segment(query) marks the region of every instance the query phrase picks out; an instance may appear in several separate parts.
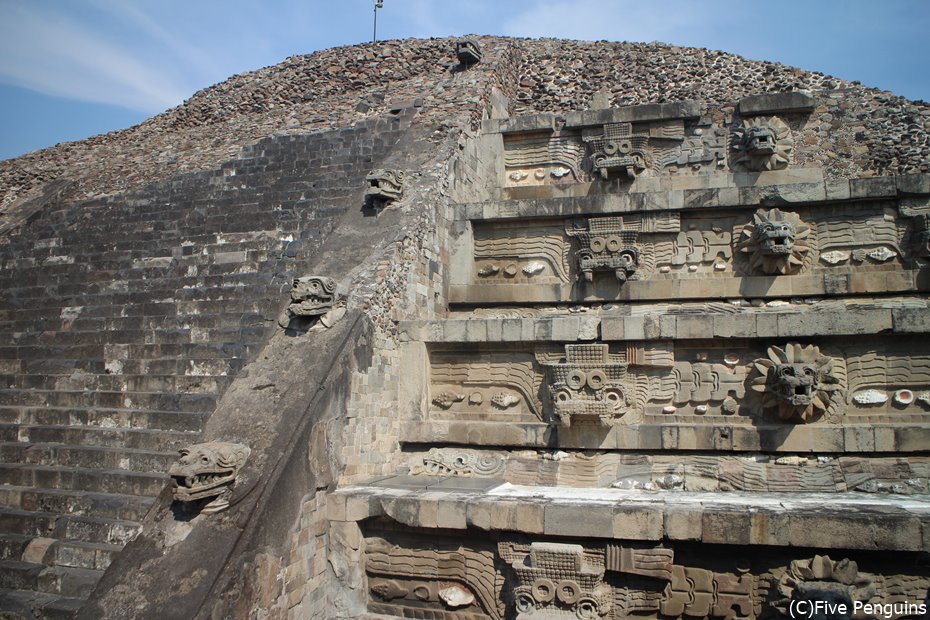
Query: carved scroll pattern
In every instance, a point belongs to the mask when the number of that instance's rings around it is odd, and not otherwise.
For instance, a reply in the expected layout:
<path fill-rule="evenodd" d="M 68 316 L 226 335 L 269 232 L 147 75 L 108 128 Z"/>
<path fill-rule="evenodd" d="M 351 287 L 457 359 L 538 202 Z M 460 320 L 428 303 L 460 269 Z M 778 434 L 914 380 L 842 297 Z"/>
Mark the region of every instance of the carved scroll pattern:
<path fill-rule="evenodd" d="M 459 419 L 470 417 L 495 419 L 501 416 L 528 416 L 540 420 L 543 416 L 543 408 L 539 394 L 543 379 L 542 374 L 530 353 L 488 353 L 466 360 L 449 353 L 437 352 L 431 355 L 431 400 L 433 417 L 449 417 Z"/>
<path fill-rule="evenodd" d="M 366 571 L 371 576 L 383 576 L 393 580 L 393 584 L 380 583 L 380 588 L 376 589 L 369 583 L 375 598 L 385 600 L 408 598 L 418 602 L 442 606 L 443 602 L 438 591 L 442 582 L 452 582 L 465 587 L 475 598 L 474 605 L 490 618 L 501 619 L 504 613 L 502 598 L 503 576 L 495 569 L 495 553 L 489 549 L 477 549 L 472 545 L 450 544 L 428 539 L 405 545 L 398 545 L 382 538 L 367 538 L 365 546 Z M 426 587 L 417 592 L 416 581 L 426 582 Z"/>
<path fill-rule="evenodd" d="M 535 282 L 556 280 L 563 283 L 569 283 L 568 245 L 561 228 L 556 226 L 544 226 L 540 225 L 519 230 L 519 235 L 513 235 L 514 230 L 508 227 L 493 229 L 482 227 L 476 229 L 474 255 L 477 278 L 482 281 L 497 282 Z"/>
<path fill-rule="evenodd" d="M 902 216 L 886 203 L 866 203 L 855 208 L 850 206 L 825 209 L 722 211 L 713 214 L 689 212 L 578 218 L 557 222 L 540 221 L 475 224 L 473 283 L 573 285 L 592 281 L 604 283 L 613 276 L 621 286 L 627 281 L 702 278 L 728 276 L 792 276 L 834 271 L 883 271 L 912 267 L 923 247 L 914 249 L 914 238 L 921 236 L 913 217 Z"/>
<path fill-rule="evenodd" d="M 582 619 L 623 618 L 638 612 L 675 618 L 698 617 L 730 620 L 766 617 L 773 607 L 785 615 L 789 601 L 829 591 L 864 604 L 921 603 L 930 583 L 926 568 L 914 568 L 905 574 L 888 562 L 874 565 L 884 572 L 867 572 L 850 558 L 814 554 L 791 557 L 780 551 L 766 552 L 765 557 L 729 559 L 678 553 L 667 547 L 614 542 L 575 544 L 551 541 L 502 540 L 494 548 L 480 540 L 443 540 L 425 532 L 414 542 L 408 537 L 399 545 L 384 538 L 370 537 L 365 539 L 365 565 L 369 581 L 370 609 L 408 617 L 471 618 L 478 617 L 527 619 L 541 617 Z M 441 593 L 454 585 L 460 595 L 453 599 Z M 904 610 L 899 609 L 892 617 L 902 617 Z"/>
<path fill-rule="evenodd" d="M 504 163 L 509 185 L 522 185 L 541 184 L 561 179 L 570 173 L 569 180 L 577 181 L 582 179 L 581 165 L 584 154 L 584 147 L 578 135 L 548 136 L 537 134 L 517 137 L 508 137 L 504 143 Z"/>

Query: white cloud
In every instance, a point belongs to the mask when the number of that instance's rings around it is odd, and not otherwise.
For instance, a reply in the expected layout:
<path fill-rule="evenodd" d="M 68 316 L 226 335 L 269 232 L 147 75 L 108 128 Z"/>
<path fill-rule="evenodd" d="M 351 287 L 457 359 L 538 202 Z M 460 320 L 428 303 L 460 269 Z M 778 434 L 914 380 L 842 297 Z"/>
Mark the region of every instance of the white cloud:
<path fill-rule="evenodd" d="M 46 10 L 34 4 L 8 4 L 3 7 L 4 18 L 0 23 L 0 80 L 51 95 L 117 105 L 144 112 L 154 112 L 180 103 L 191 91 L 180 80 L 146 62 L 137 53 L 106 41 L 92 29 L 57 12 Z"/>

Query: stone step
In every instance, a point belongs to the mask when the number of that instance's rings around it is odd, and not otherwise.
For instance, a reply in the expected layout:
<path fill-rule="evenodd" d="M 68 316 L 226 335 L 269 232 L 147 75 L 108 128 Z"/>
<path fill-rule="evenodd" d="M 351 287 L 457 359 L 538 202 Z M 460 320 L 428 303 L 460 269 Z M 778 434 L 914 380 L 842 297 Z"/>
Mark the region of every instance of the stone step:
<path fill-rule="evenodd" d="M 122 545 L 76 541 L 57 541 L 50 548 L 45 560 L 49 565 L 103 571 L 107 569 L 112 561 L 122 549 Z"/>
<path fill-rule="evenodd" d="M 166 472 L 171 462 L 177 458 L 177 454 L 173 452 L 161 452 L 118 447 L 88 446 L 48 443 L 17 442 L 0 442 L 0 463 L 48 465 L 77 468 L 123 470 L 138 472 Z"/>
<path fill-rule="evenodd" d="M 113 392 L 74 390 L 65 391 L 43 390 L 8 390 L 0 390 L 0 405 L 65 408 L 69 407 L 84 408 L 116 408 L 134 410 L 160 410 L 196 413 L 211 413 L 216 405 L 216 395 L 208 393 L 194 393 L 132 392 Z"/>
<path fill-rule="evenodd" d="M 0 484 L 15 486 L 111 493 L 126 495 L 154 496 L 161 492 L 168 479 L 167 474 L 163 473 L 136 472 L 118 469 L 89 469 L 16 463 L 0 463 Z"/>
<path fill-rule="evenodd" d="M 0 423 L 0 442 L 12 442 L 66 444 L 74 446 L 95 446 L 143 450 L 173 454 L 187 443 L 196 443 L 199 433 L 131 428 L 105 428 L 90 426 L 32 425 L 11 423 Z"/>
<path fill-rule="evenodd" d="M 252 311 L 239 313 L 222 311 L 215 313 L 204 313 L 192 315 L 142 316 L 127 316 L 97 317 L 78 316 L 74 319 L 68 319 L 72 333 L 95 334 L 97 339 L 90 338 L 89 342 L 107 342 L 107 332 L 144 329 L 152 330 L 167 329 L 199 329 L 210 330 L 243 326 L 264 325 L 269 320 L 265 313 Z M 28 342 L 45 334 L 58 332 L 61 328 L 64 320 L 58 315 L 44 318 L 25 316 L 16 320 L 14 316 L 19 310 L 0 309 L 0 334 L 6 342 L 14 342 L 14 335 L 18 334 Z"/>
<path fill-rule="evenodd" d="M 247 363 L 245 357 L 188 358 L 174 357 L 147 359 L 132 359 L 108 360 L 103 356 L 95 358 L 73 359 L 58 358 L 25 360 L 0 360 L 5 375 L 19 376 L 36 375 L 51 376 L 61 379 L 71 380 L 76 376 L 86 375 L 103 376 L 110 374 L 117 376 L 147 375 L 151 376 L 208 377 L 222 377 L 233 374 Z M 12 386 L 16 387 L 15 378 Z M 55 390 L 64 389 L 56 386 Z"/>
<path fill-rule="evenodd" d="M 0 588 L 15 590 L 31 590 L 75 598 L 86 598 L 90 593 L 103 574 L 102 570 L 89 569 L 70 567 L 48 566 L 35 563 L 10 560 L 0 560 Z"/>
<path fill-rule="evenodd" d="M 0 609 L 17 614 L 25 618 L 41 618 L 45 620 L 70 620 L 77 612 L 84 603 L 84 598 L 76 598 L 59 596 L 41 592 L 0 589 Z"/>
<path fill-rule="evenodd" d="M 14 374 L 6 373 L 0 374 L 0 389 L 21 390 L 70 391 L 77 390 L 113 392 L 169 392 L 192 393 L 215 393 L 223 390 L 231 380 L 223 376 L 190 376 L 135 374 L 95 374 L 73 371 L 68 374 L 30 374 L 20 373 Z M 124 360 L 119 360 L 119 364 L 109 366 L 122 370 Z"/>
<path fill-rule="evenodd" d="M 0 560 L 22 560 L 25 549 L 35 537 L 25 534 L 0 532 Z"/>
<path fill-rule="evenodd" d="M 0 406 L 0 422 L 10 424 L 24 424 L 48 426 L 82 426 L 104 428 L 127 428 L 164 430 L 179 432 L 200 432 L 208 414 L 153 410 L 140 410 L 120 408 L 48 407 L 26 406 Z"/>
<path fill-rule="evenodd" d="M 91 515 L 96 517 L 126 521 L 140 521 L 149 510 L 154 501 L 154 497 L 108 493 L 103 493 L 62 489 L 45 489 L 8 485 L 0 485 L 0 506 L 17 510 L 46 512 L 67 515 Z"/>
<path fill-rule="evenodd" d="M 105 570 L 118 552 L 122 550 L 122 545 L 68 540 L 57 540 L 50 538 L 29 536 L 24 534 L 0 533 L 0 560 L 26 561 L 44 564 L 48 566 L 60 566 L 98 570 Z"/>
<path fill-rule="evenodd" d="M 116 545 L 124 545 L 135 537 L 142 526 L 137 522 L 84 515 L 63 515 L 58 513 L 29 511 L 2 507 L 0 511 L 0 532 L 55 539 Z"/>
<path fill-rule="evenodd" d="M 120 352 L 125 359 L 140 360 L 151 360 L 177 358 L 192 359 L 223 359 L 247 356 L 251 349 L 248 345 L 237 342 L 212 341 L 208 342 L 155 343 L 131 343 L 120 346 Z M 103 359 L 107 357 L 106 345 L 99 343 L 65 345 L 40 343 L 34 344 L 11 344 L 0 347 L 0 359 L 41 360 L 74 360 Z"/>

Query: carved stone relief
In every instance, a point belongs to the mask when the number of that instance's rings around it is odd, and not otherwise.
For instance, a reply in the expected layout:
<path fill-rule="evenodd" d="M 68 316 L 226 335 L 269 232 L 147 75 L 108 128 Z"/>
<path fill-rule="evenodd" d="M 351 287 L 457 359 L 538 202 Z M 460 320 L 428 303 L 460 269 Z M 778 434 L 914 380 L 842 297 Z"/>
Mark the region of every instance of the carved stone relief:
<path fill-rule="evenodd" d="M 611 354 L 607 344 L 578 344 L 565 346 L 565 358 L 558 362 L 546 364 L 550 374 L 548 387 L 552 405 L 555 415 L 563 426 L 570 426 L 573 419 L 591 419 L 606 423 L 623 415 L 632 400 L 623 381 L 627 371 L 626 354 Z"/>
<path fill-rule="evenodd" d="M 464 38 L 456 41 L 455 49 L 457 58 L 461 64 L 468 65 L 478 63 L 481 59 L 482 54 L 481 47 L 475 39 L 469 38 Z"/>
<path fill-rule="evenodd" d="M 755 359 L 752 389 L 763 395 L 762 407 L 767 408 L 776 408 L 780 419 L 787 421 L 808 422 L 815 420 L 829 410 L 835 410 L 844 397 L 842 369 L 830 357 L 822 355 L 818 347 L 813 345 L 805 346 L 791 342 L 784 348 L 773 346 L 769 348 L 767 358 Z"/>
<path fill-rule="evenodd" d="M 291 301 L 285 312 L 279 320 L 279 324 L 283 327 L 290 327 L 293 319 L 319 320 L 310 325 L 310 330 L 328 328 L 345 315 L 344 301 L 337 297 L 335 279 L 323 276 L 306 276 L 294 279 L 290 293 Z"/>
<path fill-rule="evenodd" d="M 577 240 L 580 247 L 575 252 L 577 267 L 586 281 L 593 281 L 594 272 L 599 271 L 612 272 L 617 280 L 622 283 L 633 277 L 640 262 L 640 249 L 637 245 L 639 230 L 625 228 L 623 217 L 610 217 L 606 218 L 592 218 L 566 223 L 566 233 Z"/>
<path fill-rule="evenodd" d="M 534 542 L 528 545 L 509 543 L 500 543 L 498 549 L 500 557 L 509 565 L 515 576 L 514 586 L 510 593 L 516 613 L 516 619 L 573 617 L 583 620 L 593 620 L 612 616 L 613 602 L 612 588 L 604 581 L 605 570 L 603 553 L 587 553 L 582 545 L 547 542 Z"/>
<path fill-rule="evenodd" d="M 492 545 L 481 542 L 466 544 L 455 541 L 438 540 L 434 537 L 395 540 L 386 536 L 365 539 L 365 568 L 369 578 L 370 609 L 377 613 L 397 614 L 409 617 L 424 617 L 420 614 L 431 610 L 455 612 L 455 618 L 492 618 L 500 620 L 505 616 L 502 595 L 503 578 L 495 567 L 496 559 Z"/>
<path fill-rule="evenodd" d="M 506 185 L 511 186 L 559 184 L 583 180 L 582 165 L 585 148 L 576 134 L 545 134 L 531 133 L 507 139 L 504 143 L 504 161 L 506 176 Z"/>
<path fill-rule="evenodd" d="M 558 284 L 562 300 L 615 297 L 623 288 L 636 290 L 638 282 L 670 279 L 701 279 L 707 281 L 706 297 L 733 296 L 732 290 L 719 281 L 721 276 L 749 277 L 812 275 L 818 273 L 879 272 L 912 268 L 922 249 L 921 218 L 904 216 L 888 203 L 877 202 L 829 208 L 798 207 L 796 211 L 760 209 L 750 215 L 744 210 L 683 211 L 565 219 L 475 223 L 471 281 L 475 284 L 538 285 Z M 837 292 L 821 279 L 822 295 Z"/>
<path fill-rule="evenodd" d="M 432 448 L 427 455 L 414 459 L 410 469 L 410 475 L 421 475 L 475 477 L 493 477 L 499 475 L 504 471 L 505 460 L 500 456 L 479 451 L 463 449 L 445 450 L 437 448 Z"/>
<path fill-rule="evenodd" d="M 733 557 L 731 552 L 721 553 L 708 549 L 681 552 L 674 548 L 642 543 L 587 540 L 583 543 L 506 537 L 493 547 L 478 538 L 445 538 L 426 532 L 370 536 L 365 539 L 365 564 L 369 582 L 369 611 L 412 618 L 558 618 L 592 620 L 648 615 L 676 618 L 756 619 L 789 616 L 788 606 L 792 600 L 816 599 L 831 594 L 841 600 L 879 605 L 894 604 L 893 619 L 912 614 L 930 585 L 926 567 L 900 568 L 901 563 L 870 560 L 878 572 L 863 572 L 854 560 L 841 556 L 839 560 L 801 550 L 794 557 L 776 549 Z"/>
<path fill-rule="evenodd" d="M 762 421 L 781 423 L 837 423 L 853 415 L 858 422 L 892 422 L 903 413 L 923 418 L 930 415 L 930 351 L 925 352 L 923 339 L 907 341 L 862 337 L 852 340 L 833 339 L 813 345 L 809 342 L 709 341 L 594 343 L 505 351 L 435 351 L 431 353 L 430 418 L 504 422 L 542 422 L 569 426 L 579 421 L 607 424 L 672 423 L 670 416 L 686 416 L 689 424 L 704 423 L 750 424 Z"/>
<path fill-rule="evenodd" d="M 804 258 L 810 250 L 808 239 L 810 235 L 810 228 L 806 223 L 802 222 L 797 214 L 776 209 L 767 210 L 761 209 L 753 215 L 753 221 L 744 227 L 740 236 L 739 245 L 740 251 L 747 254 L 750 260 L 750 268 L 769 275 L 778 274 L 782 275 L 796 273 L 804 264 Z"/>
<path fill-rule="evenodd" d="M 543 406 L 540 394 L 543 381 L 543 373 L 530 352 L 511 351 L 486 351 L 464 356 L 449 352 L 434 352 L 431 356 L 430 416 L 437 419 L 506 420 L 540 421 L 543 417 Z"/>
<path fill-rule="evenodd" d="M 568 129 L 558 125 L 551 130 L 508 133 L 504 135 L 504 174 L 506 187 L 575 183 L 614 178 L 631 179 L 642 174 L 657 174 L 667 170 L 679 174 L 712 171 L 725 167 L 728 130 L 700 119 L 671 119 L 637 122 L 622 122 Z"/>
<path fill-rule="evenodd" d="M 791 130 L 785 122 L 776 117 L 761 117 L 741 120 L 734 129 L 731 143 L 732 165 L 735 170 L 757 172 L 783 169 L 788 167 L 794 145 Z"/>
<path fill-rule="evenodd" d="M 174 501 L 191 502 L 208 498 L 215 498 L 201 509 L 201 513 L 212 513 L 220 511 L 228 507 L 234 486 L 239 472 L 251 453 L 250 448 L 242 444 L 214 441 L 192 445 L 179 451 L 180 457 L 170 468 L 168 473 L 174 484 Z"/>
<path fill-rule="evenodd" d="M 366 203 L 376 208 L 382 208 L 391 202 L 400 200 L 403 195 L 406 176 L 405 172 L 387 169 L 375 169 L 366 175 L 367 188 L 365 194 Z"/>

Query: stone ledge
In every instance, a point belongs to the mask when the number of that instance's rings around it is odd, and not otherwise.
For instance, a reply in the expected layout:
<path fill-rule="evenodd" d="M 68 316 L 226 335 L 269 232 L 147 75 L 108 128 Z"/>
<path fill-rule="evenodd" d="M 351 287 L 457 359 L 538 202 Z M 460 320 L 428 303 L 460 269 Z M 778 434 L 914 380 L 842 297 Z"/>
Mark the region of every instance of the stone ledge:
<path fill-rule="evenodd" d="M 623 284 L 609 283 L 597 292 L 604 296 L 583 297 L 575 291 L 576 285 L 565 283 L 493 283 L 449 284 L 449 303 L 470 304 L 505 303 L 507 304 L 613 302 L 707 300 L 742 299 L 775 299 L 780 298 L 897 293 L 897 294 L 930 291 L 930 279 L 921 276 L 922 269 L 903 269 L 899 271 L 877 271 L 857 273 L 853 271 L 831 273 L 825 270 L 805 275 L 779 276 L 751 276 L 719 278 L 708 277 L 670 278 L 656 277 L 645 280 L 631 280 Z M 919 325 L 921 318 L 905 321 L 910 324 Z"/>
<path fill-rule="evenodd" d="M 522 486 L 485 479 L 483 488 L 466 488 L 455 478 L 397 476 L 369 484 L 338 489 L 330 496 L 329 519 L 333 521 L 360 521 L 374 517 L 385 517 L 411 527 L 461 530 L 510 531 L 550 536 L 651 541 L 699 541 L 708 543 L 899 551 L 930 551 L 925 531 L 930 530 L 930 498 L 866 497 L 855 494 L 795 494 L 753 493 L 651 492 L 610 489 Z"/>
<path fill-rule="evenodd" d="M 738 103 L 739 115 L 755 115 L 785 113 L 811 112 L 817 103 L 811 95 L 796 91 L 790 92 L 766 93 L 744 97 Z"/>
<path fill-rule="evenodd" d="M 486 119 L 481 122 L 482 133 L 510 133 L 552 130 L 563 121 L 566 128 L 577 128 L 588 126 L 624 122 L 643 122 L 672 119 L 699 118 L 702 113 L 702 104 L 695 100 L 669 103 L 636 105 L 604 109 L 569 112 L 563 115 L 545 113 L 502 119 Z"/>
<path fill-rule="evenodd" d="M 402 321 L 398 324 L 400 341 L 435 343 L 486 343 L 604 341 L 642 341 L 676 339 L 680 340 L 722 338 L 788 338 L 809 336 L 892 335 L 930 333 L 930 313 L 927 309 L 909 308 L 849 308 L 840 313 L 825 311 L 805 311 L 803 306 L 797 309 L 788 306 L 767 312 L 711 313 L 702 315 L 657 313 L 645 315 L 619 316 L 588 314 L 532 318 L 476 318 L 418 321 Z"/>
<path fill-rule="evenodd" d="M 846 200 L 886 199 L 930 194 L 930 174 L 875 177 L 864 179 L 824 179 L 821 170 L 816 168 L 796 168 L 778 171 L 758 173 L 722 173 L 637 179 L 628 193 L 594 193 L 596 187 L 591 184 L 578 184 L 577 190 L 547 186 L 524 188 L 528 195 L 521 197 L 519 192 L 503 190 L 507 195 L 502 200 L 478 203 L 459 204 L 454 207 L 453 220 L 486 220 L 609 214 L 642 211 L 662 211 L 699 208 L 778 206 L 790 204 L 832 202 Z M 578 195 L 565 195 L 575 190 Z"/>
<path fill-rule="evenodd" d="M 617 424 L 612 426 L 580 425 L 563 428 L 541 422 L 503 422 L 428 420 L 409 424 L 401 433 L 402 443 L 421 444 L 550 449 L 554 444 L 564 449 L 669 451 L 684 450 L 707 452 L 762 452 L 776 454 L 865 454 L 905 452 L 924 453 L 930 443 L 930 424 L 918 422 L 848 422 L 844 424 L 810 424 L 806 425 L 776 424 L 755 425 L 734 422 L 730 416 L 704 416 L 702 423 L 686 423 L 682 415 L 668 414 L 668 423 Z"/>

